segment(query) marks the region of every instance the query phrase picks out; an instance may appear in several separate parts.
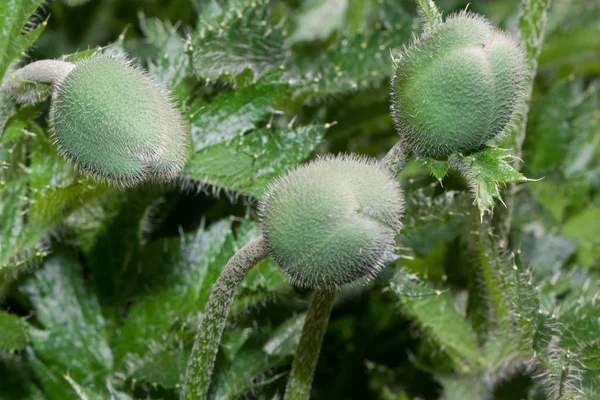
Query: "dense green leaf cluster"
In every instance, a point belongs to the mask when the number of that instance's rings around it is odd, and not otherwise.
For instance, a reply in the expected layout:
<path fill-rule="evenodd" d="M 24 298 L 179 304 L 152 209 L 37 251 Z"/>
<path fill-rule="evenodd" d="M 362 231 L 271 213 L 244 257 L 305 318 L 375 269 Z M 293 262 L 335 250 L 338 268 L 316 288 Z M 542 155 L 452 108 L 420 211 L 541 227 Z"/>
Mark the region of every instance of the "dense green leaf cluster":
<path fill-rule="evenodd" d="M 441 20 L 432 1 L 350 0 L 272 1 L 258 0 L 176 0 L 167 2 L 58 0 L 42 5 L 42 0 L 0 1 L 0 80 L 31 60 L 53 58 L 75 62 L 102 55 L 125 56 L 172 92 L 190 136 L 189 160 L 174 182 L 116 189 L 90 179 L 59 156 L 51 142 L 48 102 L 20 107 L 0 91 L 0 399 L 178 399 L 195 333 L 212 288 L 224 265 L 244 244 L 260 235 L 257 202 L 274 179 L 306 160 L 332 152 L 355 152 L 380 158 L 399 140 L 390 113 L 390 76 L 393 72 L 392 53 Z M 342 287 L 336 298 L 313 385 L 313 399 L 596 399 L 600 397 L 600 120 L 599 4 L 593 0 L 554 1 L 515 0 L 472 2 L 469 7 L 520 39 L 531 67 L 526 106 L 530 109 L 514 122 L 505 140 L 473 153 L 454 153 L 448 159 L 412 158 L 398 177 L 404 196 L 403 228 L 379 278 L 364 285 Z M 281 398 L 305 318 L 310 292 L 292 286 L 270 257 L 248 273 L 234 302 L 220 348 L 210 390 L 211 399 Z M 437 0 L 444 17 L 467 6 L 465 0 Z M 36 86 L 40 99 L 48 96 L 52 87 Z"/>

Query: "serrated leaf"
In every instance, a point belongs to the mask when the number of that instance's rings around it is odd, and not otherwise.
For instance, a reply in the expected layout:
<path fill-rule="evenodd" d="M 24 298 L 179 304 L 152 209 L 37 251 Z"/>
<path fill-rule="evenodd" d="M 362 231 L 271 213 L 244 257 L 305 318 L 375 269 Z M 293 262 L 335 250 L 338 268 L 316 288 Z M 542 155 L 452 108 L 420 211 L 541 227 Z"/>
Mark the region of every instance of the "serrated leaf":
<path fill-rule="evenodd" d="M 149 245 L 142 256 L 143 276 L 145 291 L 138 294 L 136 302 L 132 305 L 115 347 L 116 357 L 119 361 L 128 354 L 142 356 L 154 349 L 161 349 L 162 345 L 168 343 L 167 338 L 174 323 L 185 321 L 192 313 L 196 314 L 202 310 L 212 286 L 224 264 L 216 263 L 227 238 L 231 235 L 231 222 L 226 220 L 212 225 L 209 230 L 202 229 L 184 236 L 159 240 Z"/>
<path fill-rule="evenodd" d="M 487 148 L 467 156 L 456 154 L 452 155 L 449 160 L 450 167 L 459 171 L 467 178 L 479 210 L 482 215 L 486 211 L 490 212 L 493 210 L 495 199 L 501 200 L 499 186 L 510 183 L 526 182 L 527 178 L 515 170 L 512 166 L 513 157 L 503 149 L 492 147 L 485 147 Z"/>
<path fill-rule="evenodd" d="M 292 317 L 281 324 L 269 335 L 266 343 L 262 346 L 262 350 L 255 347 L 247 346 L 237 353 L 235 358 L 227 363 L 222 360 L 217 365 L 211 388 L 211 399 L 227 400 L 232 398 L 236 398 L 242 395 L 281 378 L 284 374 L 273 375 L 272 370 L 288 361 L 290 357 L 296 349 L 299 341 L 305 315 L 301 315 Z"/>
<path fill-rule="evenodd" d="M 478 350 L 476 337 L 468 325 L 464 317 L 460 315 L 456 307 L 450 291 L 434 289 L 406 271 L 400 270 L 391 281 L 389 286 L 400 302 L 402 307 L 413 320 L 450 356 L 459 364 L 465 362 L 472 366 L 479 365 L 482 361 Z"/>
<path fill-rule="evenodd" d="M 139 16 L 140 28 L 146 37 L 148 42 L 154 49 L 154 58 L 148 62 L 148 71 L 150 75 L 156 78 L 161 82 L 167 85 L 176 95 L 179 101 L 184 101 L 190 94 L 190 88 L 185 84 L 185 80 L 190 72 L 190 57 L 188 51 L 188 45 L 173 26 L 156 18 L 151 19 L 146 18 L 143 14 Z"/>
<path fill-rule="evenodd" d="M 452 191 L 447 191 L 437 195 L 433 184 L 425 188 L 406 193 L 405 200 L 405 215 L 403 221 L 404 225 L 398 241 L 402 246 L 410 248 L 420 255 L 426 255 L 444 243 L 451 241 L 459 235 L 469 213 L 469 206 L 470 200 L 468 194 Z"/>
<path fill-rule="evenodd" d="M 293 43 L 327 39 L 332 32 L 341 29 L 345 21 L 347 11 L 349 4 L 349 0 L 310 0 L 302 3 L 301 7 L 298 11 L 295 18 L 295 30 L 288 40 Z"/>
<path fill-rule="evenodd" d="M 591 266 L 600 256 L 600 248 L 599 250 L 600 238 L 597 232 L 600 232 L 600 207 L 591 207 L 584 210 L 580 213 L 568 219 L 562 227 L 562 233 L 563 235 L 577 240 L 579 244 L 578 253 L 579 258 L 584 266 Z"/>
<path fill-rule="evenodd" d="M 437 160 L 430 158 L 425 158 L 425 162 L 431 169 L 432 174 L 437 180 L 441 181 L 447 174 L 449 166 L 447 161 L 443 161 Z"/>
<path fill-rule="evenodd" d="M 234 3 L 207 18 L 202 15 L 192 39 L 193 51 L 193 63 L 194 71 L 199 78 L 214 80 L 220 78 L 231 79 L 244 72 L 249 70 L 255 81 L 269 71 L 285 64 L 287 53 L 282 26 L 273 23 L 267 1 L 259 0 L 237 4 L 241 8 L 236 8 Z"/>
<path fill-rule="evenodd" d="M 187 364 L 189 353 L 181 349 L 169 350 L 165 349 L 153 353 L 149 353 L 141 359 L 136 361 L 134 368 L 132 365 L 129 375 L 134 381 L 142 381 L 147 382 L 153 385 L 159 385 L 166 389 L 170 389 L 179 387 L 183 381 Z"/>
<path fill-rule="evenodd" d="M 21 350 L 25 348 L 29 343 L 29 339 L 25 323 L 21 317 L 2 311 L 0 311 L 0 349 L 5 349 L 10 351 Z"/>
<path fill-rule="evenodd" d="M 64 249 L 56 249 L 56 253 L 45 261 L 43 267 L 32 276 L 19 285 L 18 291 L 27 297 L 35 311 L 35 320 L 41 329 L 29 328 L 32 350 L 40 363 L 34 364 L 34 370 L 46 389 L 51 390 L 56 386 L 59 393 L 65 385 L 55 382 L 55 377 L 61 377 L 68 374 L 92 387 L 100 388 L 104 385 L 105 377 L 112 371 L 113 357 L 108 341 L 105 322 L 97 298 L 83 279 L 82 268 L 75 255 Z M 52 398 L 61 398 L 58 394 Z"/>
<path fill-rule="evenodd" d="M 0 32 L 2 33 L 0 37 L 0 83 L 4 76 L 10 63 L 18 57 L 32 45 L 41 33 L 45 27 L 45 22 L 23 33 L 28 21 L 37 9 L 44 1 L 42 0 L 6 0 L 0 3 Z"/>
<path fill-rule="evenodd" d="M 283 356 L 294 352 L 298 345 L 306 317 L 306 313 L 302 313 L 290 318 L 278 327 L 263 347 L 264 352 L 271 356 Z"/>
<path fill-rule="evenodd" d="M 211 146 L 195 154 L 185 167 L 183 177 L 255 197 L 260 197 L 271 180 L 308 157 L 321 140 L 325 133 L 327 127 L 314 125 L 295 128 L 287 128 L 272 132 L 267 128 L 257 130 L 236 140 Z"/>
<path fill-rule="evenodd" d="M 390 50 L 401 46 L 409 37 L 411 31 L 400 29 L 391 31 L 381 30 L 359 34 L 337 41 L 333 47 L 322 52 L 317 59 L 305 59 L 294 69 L 288 71 L 286 76 L 293 80 L 304 80 L 309 84 L 301 87 L 298 93 L 306 93 L 321 96 L 338 94 L 379 85 L 387 80 L 392 72 Z"/>
<path fill-rule="evenodd" d="M 287 84 L 265 82 L 235 91 L 224 92 L 216 97 L 211 103 L 207 104 L 200 100 L 193 103 L 190 108 L 189 115 L 195 152 L 198 152 L 210 146 L 229 141 L 253 129 L 255 124 L 271 114 L 275 105 L 285 94 L 287 90 Z"/>

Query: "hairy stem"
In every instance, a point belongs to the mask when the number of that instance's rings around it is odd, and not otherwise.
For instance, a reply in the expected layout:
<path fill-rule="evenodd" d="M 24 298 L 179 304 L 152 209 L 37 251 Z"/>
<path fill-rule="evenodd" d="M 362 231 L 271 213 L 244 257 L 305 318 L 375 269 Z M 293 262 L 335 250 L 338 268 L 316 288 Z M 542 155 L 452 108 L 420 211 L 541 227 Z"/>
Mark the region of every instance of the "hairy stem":
<path fill-rule="evenodd" d="M 404 148 L 402 141 L 398 141 L 389 151 L 383 159 L 382 158 L 381 164 L 384 168 L 390 171 L 394 177 L 398 175 L 402 170 L 406 164 L 408 160 L 408 155 Z"/>
<path fill-rule="evenodd" d="M 231 305 L 239 287 L 249 270 L 259 262 L 268 256 L 268 251 L 263 235 L 250 241 L 235 254 L 226 265 L 214 285 L 205 309 L 204 317 L 198 328 L 193 347 L 188 363 L 182 397 L 185 400 L 203 400 L 208 398 L 208 391 L 216 357 Z"/>
<path fill-rule="evenodd" d="M 3 83 L 0 90 L 8 94 L 19 103 L 26 104 L 32 104 L 41 100 L 46 91 L 40 89 L 40 84 L 58 84 L 76 67 L 73 63 L 55 60 L 41 60 L 27 65 L 17 70 L 8 77 Z"/>
<path fill-rule="evenodd" d="M 314 374 L 318 360 L 322 342 L 328 323 L 336 292 L 335 290 L 315 290 L 303 328 L 299 344 L 296 350 L 291 372 L 287 385 L 284 400 L 305 400 L 309 399 Z"/>
<path fill-rule="evenodd" d="M 520 113 L 504 144 L 510 148 L 516 157 L 513 167 L 518 171 L 520 167 L 519 160 L 522 155 L 522 150 L 526 135 L 527 119 L 534 81 L 537 73 L 537 62 L 542 49 L 547 19 L 547 13 L 551 0 L 521 0 L 519 21 L 520 35 L 521 42 L 526 52 L 530 73 L 524 102 Z M 499 230 L 502 246 L 507 248 L 511 225 L 514 200 L 517 190 L 516 184 L 511 184 L 502 192 L 506 208 L 501 210 L 495 218 L 495 225 Z"/>

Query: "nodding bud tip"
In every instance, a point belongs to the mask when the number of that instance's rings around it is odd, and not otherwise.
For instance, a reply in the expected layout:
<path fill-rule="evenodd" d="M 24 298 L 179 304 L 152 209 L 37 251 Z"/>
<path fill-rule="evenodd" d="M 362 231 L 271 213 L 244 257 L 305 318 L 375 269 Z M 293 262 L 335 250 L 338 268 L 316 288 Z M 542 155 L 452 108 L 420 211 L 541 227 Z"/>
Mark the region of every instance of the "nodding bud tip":
<path fill-rule="evenodd" d="M 292 170 L 273 183 L 262 200 L 259 209 L 264 237 L 272 257 L 296 285 L 312 288 L 331 288 L 355 281 L 375 276 L 394 249 L 395 237 L 401 227 L 401 217 L 403 209 L 403 196 L 397 181 L 374 161 L 367 158 L 354 156 L 339 156 L 320 159 Z"/>
<path fill-rule="evenodd" d="M 394 75 L 392 79 L 392 114 L 401 139 L 414 154 L 425 157 L 445 157 L 457 152 L 469 152 L 480 148 L 489 140 L 505 134 L 519 110 L 524 98 L 527 68 L 524 52 L 514 40 L 495 28 L 485 19 L 474 14 L 463 12 L 449 17 L 444 23 L 434 26 L 409 46 L 395 54 Z"/>
<path fill-rule="evenodd" d="M 145 181 L 164 182 L 175 178 L 183 167 L 188 155 L 188 136 L 183 120 L 168 92 L 141 70 L 122 58 L 97 56 L 77 63 L 75 67 L 57 87 L 53 94 L 50 118 L 53 139 L 59 150 L 65 157 L 94 176 L 122 186 L 129 186 Z"/>

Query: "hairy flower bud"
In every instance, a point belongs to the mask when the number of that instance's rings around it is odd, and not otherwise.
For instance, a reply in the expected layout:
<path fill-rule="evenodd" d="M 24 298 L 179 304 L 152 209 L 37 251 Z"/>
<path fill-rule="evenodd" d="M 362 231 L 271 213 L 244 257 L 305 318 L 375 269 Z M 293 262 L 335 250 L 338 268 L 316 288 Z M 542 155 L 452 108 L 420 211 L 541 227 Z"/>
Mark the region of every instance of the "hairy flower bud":
<path fill-rule="evenodd" d="M 489 140 L 505 133 L 513 118 L 523 97 L 527 71 L 524 53 L 515 42 L 480 16 L 467 13 L 460 13 L 450 17 L 443 23 L 433 27 L 412 44 L 397 54 L 392 82 L 392 113 L 402 141 L 416 156 L 433 157 L 445 157 L 456 152 L 466 152 L 478 149 Z"/>
<path fill-rule="evenodd" d="M 291 279 L 294 284 L 312 288 L 323 288 L 336 287 L 363 278 L 371 277 L 378 273 L 388 255 L 393 251 L 394 239 L 401 226 L 400 220 L 403 208 L 402 194 L 398 183 L 374 161 L 354 156 L 340 156 L 321 159 L 292 170 L 272 184 L 260 207 L 263 233 L 271 256 Z"/>
<path fill-rule="evenodd" d="M 141 70 L 131 65 L 121 58 L 98 56 L 79 62 L 58 85 L 53 94 L 50 116 L 53 138 L 61 153 L 94 176 L 122 185 L 130 185 L 143 181 L 167 181 L 177 176 L 184 164 L 187 156 L 188 141 L 182 118 L 166 91 Z"/>

